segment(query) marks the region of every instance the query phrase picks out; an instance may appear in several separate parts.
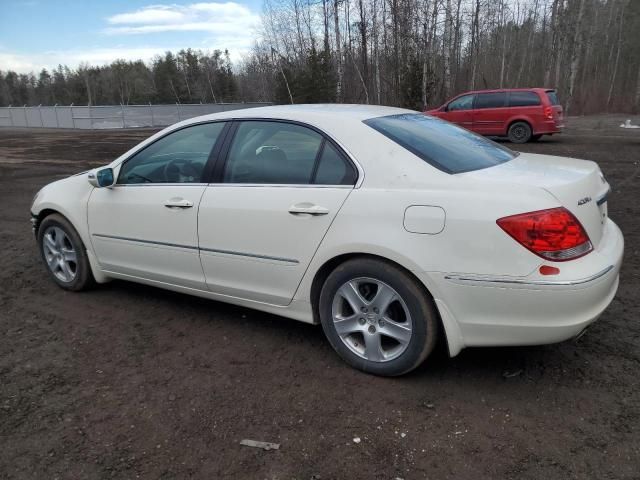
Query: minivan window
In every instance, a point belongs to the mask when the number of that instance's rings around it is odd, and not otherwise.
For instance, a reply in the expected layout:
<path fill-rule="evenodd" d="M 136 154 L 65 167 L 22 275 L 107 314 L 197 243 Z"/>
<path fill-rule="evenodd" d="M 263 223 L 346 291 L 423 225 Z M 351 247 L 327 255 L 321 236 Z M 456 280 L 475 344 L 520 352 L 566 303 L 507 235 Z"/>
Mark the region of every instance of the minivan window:
<path fill-rule="evenodd" d="M 509 93 L 509 107 L 535 106 L 542 105 L 539 96 L 535 92 L 531 91 L 513 91 Z"/>
<path fill-rule="evenodd" d="M 491 93 L 485 93 L 477 94 L 474 105 L 474 109 L 497 108 L 506 107 L 507 103 L 507 96 L 506 92 L 495 92 Z"/>
<path fill-rule="evenodd" d="M 554 90 L 547 90 L 546 93 L 548 97 L 551 104 L 555 106 L 560 104 L 559 100 L 558 99 L 557 92 Z"/>
<path fill-rule="evenodd" d="M 464 95 L 455 99 L 449 103 L 446 109 L 448 111 L 464 110 L 468 110 L 472 109 L 473 105 L 473 99 L 474 95 Z"/>
<path fill-rule="evenodd" d="M 433 117 L 420 114 L 409 113 L 372 118 L 363 122 L 433 166 L 447 173 L 453 174 L 482 169 L 501 164 L 514 158 L 519 154 L 494 142 L 460 127 Z"/>

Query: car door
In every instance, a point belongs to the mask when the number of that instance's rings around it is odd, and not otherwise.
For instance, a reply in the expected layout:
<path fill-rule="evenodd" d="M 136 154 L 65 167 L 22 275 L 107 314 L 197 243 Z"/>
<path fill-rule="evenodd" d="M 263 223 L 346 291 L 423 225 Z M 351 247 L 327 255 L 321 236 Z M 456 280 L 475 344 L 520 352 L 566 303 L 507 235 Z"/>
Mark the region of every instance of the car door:
<path fill-rule="evenodd" d="M 101 268 L 108 272 L 194 288 L 207 289 L 199 257 L 197 233 L 197 215 L 198 205 L 206 187 L 203 177 L 215 145 L 221 139 L 226 124 L 219 122 L 189 126 L 168 134 L 133 155 L 120 165 L 116 184 L 111 188 L 96 188 L 90 196 L 88 208 L 88 221 L 92 244 Z"/>
<path fill-rule="evenodd" d="M 506 131 L 506 123 L 509 118 L 510 112 L 507 103 L 507 92 L 488 92 L 486 93 L 478 93 L 474 101 L 473 116 L 473 131 L 485 135 L 504 135 Z"/>
<path fill-rule="evenodd" d="M 356 168 L 337 145 L 316 130 L 303 125 L 281 121 L 247 120 L 234 123 L 232 138 L 225 144 L 226 160 L 220 161 L 215 170 L 213 182 L 207 187 L 200 204 L 198 224 L 201 261 L 209 289 L 215 293 L 278 305 L 289 304 L 313 256 L 328 228 L 353 188 L 357 178 Z"/>
<path fill-rule="evenodd" d="M 473 124 L 472 107 L 473 109 L 474 94 L 468 94 L 457 97 L 446 106 L 446 113 L 442 118 L 448 121 L 468 129 L 472 129 Z"/>

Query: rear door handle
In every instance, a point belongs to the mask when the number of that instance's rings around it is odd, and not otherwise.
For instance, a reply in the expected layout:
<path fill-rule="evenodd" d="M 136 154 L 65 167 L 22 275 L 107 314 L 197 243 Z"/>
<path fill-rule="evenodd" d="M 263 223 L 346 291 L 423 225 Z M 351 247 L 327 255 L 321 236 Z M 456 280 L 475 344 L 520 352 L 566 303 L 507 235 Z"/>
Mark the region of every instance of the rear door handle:
<path fill-rule="evenodd" d="M 165 200 L 164 206 L 168 208 L 176 208 L 183 209 L 192 208 L 194 203 L 190 201 L 182 198 L 172 198 L 166 201 Z"/>
<path fill-rule="evenodd" d="M 316 216 L 326 215 L 330 212 L 327 208 L 317 205 L 305 202 L 293 205 L 288 210 L 290 214 L 297 215 L 306 214 Z"/>

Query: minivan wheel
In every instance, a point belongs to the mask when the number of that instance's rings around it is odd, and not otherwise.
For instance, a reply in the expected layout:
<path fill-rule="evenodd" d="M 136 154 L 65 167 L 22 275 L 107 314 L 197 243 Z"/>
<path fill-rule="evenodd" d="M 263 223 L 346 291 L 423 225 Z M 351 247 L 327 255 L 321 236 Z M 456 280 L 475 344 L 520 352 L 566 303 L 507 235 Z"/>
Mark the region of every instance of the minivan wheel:
<path fill-rule="evenodd" d="M 331 345 L 344 360 L 352 366 L 366 372 L 387 376 L 395 376 L 409 372 L 421 364 L 435 347 L 438 331 L 437 315 L 431 301 L 415 280 L 402 270 L 388 262 L 365 258 L 348 260 L 335 269 L 327 278 L 320 294 L 319 309 L 322 327 Z"/>
<path fill-rule="evenodd" d="M 526 143 L 530 140 L 532 136 L 532 132 L 531 128 L 528 123 L 521 121 L 512 124 L 509 128 L 508 133 L 508 137 L 511 143 L 521 144 Z"/>
<path fill-rule="evenodd" d="M 46 217 L 39 226 L 37 236 L 38 244 L 42 259 L 52 279 L 61 287 L 66 290 L 77 291 L 83 290 L 91 286 L 95 283 L 84 246 L 77 232 L 65 218 L 58 214 L 53 214 Z"/>

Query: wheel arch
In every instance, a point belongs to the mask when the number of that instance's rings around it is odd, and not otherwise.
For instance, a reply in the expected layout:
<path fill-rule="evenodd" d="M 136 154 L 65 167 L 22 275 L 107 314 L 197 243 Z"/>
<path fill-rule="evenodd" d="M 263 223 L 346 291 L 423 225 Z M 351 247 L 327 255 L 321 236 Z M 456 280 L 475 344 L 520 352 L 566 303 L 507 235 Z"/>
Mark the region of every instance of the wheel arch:
<path fill-rule="evenodd" d="M 438 303 L 429 289 L 412 271 L 396 261 L 392 260 L 383 256 L 369 253 L 359 252 L 353 252 L 336 255 L 324 262 L 316 272 L 312 281 L 310 289 L 310 301 L 313 314 L 314 323 L 320 324 L 319 305 L 320 293 L 325 282 L 329 275 L 340 265 L 350 260 L 358 258 L 378 260 L 389 264 L 401 270 L 413 280 L 423 292 L 428 300 L 433 305 L 434 309 L 437 313 L 437 321 L 441 332 L 443 332 L 443 337 L 437 341 L 442 341 L 446 344 L 451 356 L 456 355 L 458 350 L 454 353 L 449 342 L 446 326 L 442 319 L 442 315 L 440 311 Z"/>
<path fill-rule="evenodd" d="M 47 217 L 53 214 L 57 214 L 63 217 L 73 225 L 73 223 L 61 212 L 52 208 L 45 208 L 41 210 L 36 214 L 32 214 L 35 221 L 33 225 L 34 227 L 34 232 L 37 236 L 39 228 L 43 220 Z"/>
<path fill-rule="evenodd" d="M 507 136 L 511 127 L 514 123 L 521 122 L 526 123 L 530 128 L 533 136 L 535 134 L 534 127 L 533 128 L 534 123 L 530 118 L 526 117 L 522 117 L 518 116 L 509 120 L 507 123 L 507 127 L 505 133 Z"/>
<path fill-rule="evenodd" d="M 97 283 L 107 283 L 110 279 L 102 271 L 99 266 L 97 259 L 93 251 L 92 246 L 83 236 L 83 232 L 78 227 L 71 217 L 61 209 L 52 208 L 51 206 L 42 207 L 37 213 L 32 213 L 33 218 L 35 218 L 34 229 L 36 240 L 38 239 L 38 233 L 40 226 L 44 219 L 54 214 L 60 215 L 62 217 L 76 230 L 89 260 L 90 267 L 94 278 Z"/>

